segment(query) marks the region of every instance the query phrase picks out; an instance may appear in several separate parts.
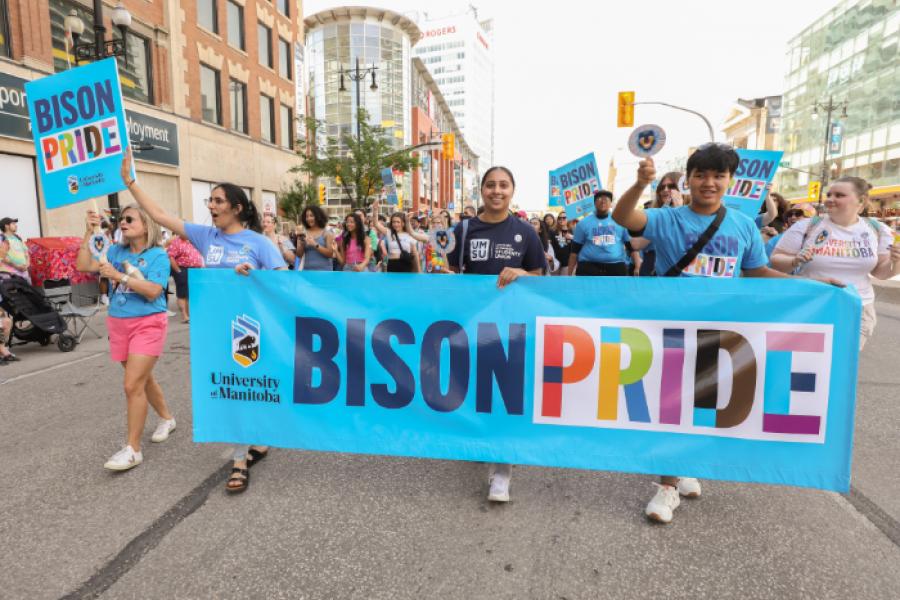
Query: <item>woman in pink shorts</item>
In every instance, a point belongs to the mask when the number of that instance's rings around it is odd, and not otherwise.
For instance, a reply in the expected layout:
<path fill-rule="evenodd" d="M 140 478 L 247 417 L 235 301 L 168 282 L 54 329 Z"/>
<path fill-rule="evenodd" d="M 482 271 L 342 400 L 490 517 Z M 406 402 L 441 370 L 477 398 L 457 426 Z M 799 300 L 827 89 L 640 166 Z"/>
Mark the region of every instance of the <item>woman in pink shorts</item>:
<path fill-rule="evenodd" d="M 160 387 L 151 373 L 163 350 L 167 333 L 166 297 L 164 290 L 170 274 L 169 257 L 160 244 L 160 227 L 137 205 L 130 205 L 121 212 L 122 243 L 110 246 L 105 260 L 95 261 L 88 248 L 95 228 L 99 227 L 99 214 L 88 212 L 86 233 L 78 253 L 77 267 L 80 272 L 97 272 L 114 286 L 110 299 L 107 323 L 111 358 L 125 367 L 124 387 L 127 403 L 127 444 L 104 464 L 105 468 L 118 471 L 130 469 L 142 463 L 141 439 L 148 411 L 148 402 L 159 415 L 160 421 L 151 438 L 154 442 L 164 441 L 175 428 L 175 420 L 169 410 Z"/>

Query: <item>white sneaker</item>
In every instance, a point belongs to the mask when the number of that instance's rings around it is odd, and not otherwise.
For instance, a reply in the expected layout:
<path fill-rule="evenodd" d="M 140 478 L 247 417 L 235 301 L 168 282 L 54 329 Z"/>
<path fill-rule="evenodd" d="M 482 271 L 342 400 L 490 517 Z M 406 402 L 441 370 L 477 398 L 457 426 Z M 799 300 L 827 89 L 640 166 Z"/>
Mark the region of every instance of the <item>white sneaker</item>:
<path fill-rule="evenodd" d="M 102 305 L 107 306 L 109 305 L 109 298 L 107 294 L 103 294 L 100 298 L 100 301 Z"/>
<path fill-rule="evenodd" d="M 166 313 L 168 318 L 174 317 L 177 313 L 173 312 L 175 311 L 167 310 Z"/>
<path fill-rule="evenodd" d="M 122 449 L 111 457 L 103 466 L 107 469 L 117 471 L 124 471 L 137 466 L 142 463 L 142 452 L 135 452 L 131 446 L 127 445 Z"/>
<path fill-rule="evenodd" d="M 151 438 L 151 442 L 162 442 L 168 439 L 170 432 L 174 431 L 176 427 L 176 422 L 174 418 L 172 419 L 165 420 L 160 420 Z"/>
<path fill-rule="evenodd" d="M 511 478 L 509 474 L 501 473 L 493 473 L 489 479 L 490 487 L 488 496 L 488 500 L 494 502 L 509 502 L 510 498 L 509 491 L 509 486 Z"/>
<path fill-rule="evenodd" d="M 669 523 L 672 519 L 674 509 L 680 505 L 680 499 L 678 491 L 676 487 L 663 485 L 654 483 L 658 488 L 657 492 L 645 509 L 645 514 L 651 519 L 663 523 Z"/>
<path fill-rule="evenodd" d="M 678 493 L 682 496 L 688 498 L 696 498 L 701 496 L 701 486 L 699 480 L 695 478 L 679 478 L 677 486 Z"/>

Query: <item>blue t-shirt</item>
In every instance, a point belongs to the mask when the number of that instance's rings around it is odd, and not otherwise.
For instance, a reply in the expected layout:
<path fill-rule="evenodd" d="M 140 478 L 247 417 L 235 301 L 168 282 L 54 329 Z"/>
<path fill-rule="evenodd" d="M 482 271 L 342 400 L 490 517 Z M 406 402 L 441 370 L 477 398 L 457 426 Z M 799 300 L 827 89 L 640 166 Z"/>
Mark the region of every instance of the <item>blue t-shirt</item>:
<path fill-rule="evenodd" d="M 770 239 L 765 245 L 765 250 L 767 257 L 771 258 L 772 253 L 780 240 L 783 236 L 785 232 L 782 232 L 775 236 Z"/>
<path fill-rule="evenodd" d="M 151 247 L 137 254 L 133 254 L 129 247 L 118 244 L 112 244 L 107 253 L 107 259 L 112 266 L 122 273 L 126 273 L 126 267 L 122 264 L 126 261 L 132 266 L 138 269 L 146 280 L 157 284 L 165 289 L 170 275 L 170 263 L 168 255 L 162 247 Z M 163 291 L 154 301 L 149 301 L 143 296 L 129 289 L 126 285 L 118 284 L 111 296 L 108 311 L 109 316 L 117 318 L 126 318 L 141 317 L 159 313 L 166 312 L 166 295 Z"/>
<path fill-rule="evenodd" d="M 499 223 L 485 223 L 476 217 L 467 220 L 468 224 L 465 241 L 467 248 L 464 254 L 466 274 L 498 275 L 505 267 L 520 268 L 529 271 L 546 269 L 546 256 L 540 240 L 532 225 L 511 216 Z M 448 256 L 448 264 L 459 269 L 463 222 L 454 225 L 454 234 L 458 244 Z"/>
<path fill-rule="evenodd" d="M 626 229 L 614 221 L 610 214 L 600 220 L 595 212 L 581 219 L 576 226 L 573 242 L 582 246 L 578 254 L 578 262 L 611 263 L 619 263 L 628 261 L 624 243 L 631 239 Z"/>
<path fill-rule="evenodd" d="M 261 234 L 248 229 L 232 234 L 225 234 L 215 227 L 185 222 L 185 232 L 190 242 L 203 257 L 207 268 L 233 268 L 242 263 L 247 262 L 255 269 L 272 270 L 287 266 L 280 252 L 270 240 Z"/>
<path fill-rule="evenodd" d="M 751 218 L 737 210 L 729 209 L 715 235 L 696 258 L 682 271 L 682 276 L 739 277 L 742 269 L 754 269 L 765 266 L 768 262 L 759 230 Z M 650 209 L 646 211 L 647 224 L 642 236 L 654 242 L 656 254 L 656 272 L 661 277 L 685 255 L 714 219 L 715 215 L 700 215 L 687 206 L 670 209 Z"/>

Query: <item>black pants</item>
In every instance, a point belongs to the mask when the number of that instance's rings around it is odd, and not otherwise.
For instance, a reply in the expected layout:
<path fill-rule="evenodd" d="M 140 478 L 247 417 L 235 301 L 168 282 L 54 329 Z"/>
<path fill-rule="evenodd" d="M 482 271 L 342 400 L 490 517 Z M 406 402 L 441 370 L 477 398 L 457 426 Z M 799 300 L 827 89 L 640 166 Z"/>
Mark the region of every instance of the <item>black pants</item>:
<path fill-rule="evenodd" d="M 577 276 L 628 276 L 627 267 L 626 262 L 608 263 L 584 262 L 578 262 L 575 274 Z"/>

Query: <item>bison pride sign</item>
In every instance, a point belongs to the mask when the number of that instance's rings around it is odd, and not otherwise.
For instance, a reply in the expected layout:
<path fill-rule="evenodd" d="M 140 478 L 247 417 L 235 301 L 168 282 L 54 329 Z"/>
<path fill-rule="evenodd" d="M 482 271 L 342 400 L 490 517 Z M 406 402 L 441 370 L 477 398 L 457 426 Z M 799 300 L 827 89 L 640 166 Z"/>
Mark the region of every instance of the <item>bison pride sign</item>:
<path fill-rule="evenodd" d="M 783 153 L 779 151 L 736 149 L 739 156 L 739 163 L 724 197 L 723 202 L 727 208 L 739 210 L 752 218 L 757 216 L 768 192 L 767 187 L 773 180 Z"/>
<path fill-rule="evenodd" d="M 809 281 L 640 278 L 524 278 L 499 291 L 494 276 L 435 278 L 403 274 L 373 275 L 361 286 L 358 273 L 254 272 L 247 279 L 223 270 L 192 270 L 192 364 L 195 440 L 203 442 L 264 443 L 280 447 L 654 473 L 797 485 L 845 491 L 849 485 L 860 311 L 855 292 Z M 253 361 L 234 357 L 234 320 L 253 324 Z M 398 307 L 383 298 L 416 296 L 443 298 L 441 302 Z M 596 298 L 627 298 L 627 302 L 597 303 Z"/>
<path fill-rule="evenodd" d="M 601 182 L 594 154 L 590 153 L 563 166 L 550 172 L 551 188 L 550 194 L 552 206 L 554 196 L 560 200 L 554 201 L 565 207 L 566 216 L 570 219 L 579 219 L 593 211 L 593 194 L 601 189 Z"/>
<path fill-rule="evenodd" d="M 53 208 L 124 190 L 125 186 L 119 173 L 122 155 L 129 144 L 117 68 L 115 59 L 107 59 L 27 83 L 25 87 L 43 190 L 47 208 Z"/>

